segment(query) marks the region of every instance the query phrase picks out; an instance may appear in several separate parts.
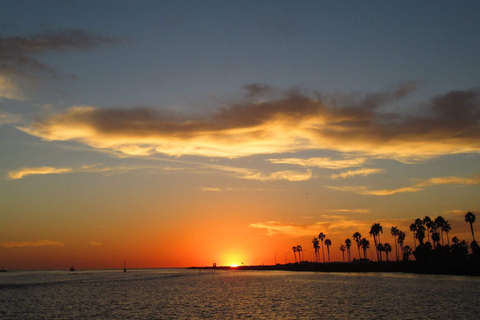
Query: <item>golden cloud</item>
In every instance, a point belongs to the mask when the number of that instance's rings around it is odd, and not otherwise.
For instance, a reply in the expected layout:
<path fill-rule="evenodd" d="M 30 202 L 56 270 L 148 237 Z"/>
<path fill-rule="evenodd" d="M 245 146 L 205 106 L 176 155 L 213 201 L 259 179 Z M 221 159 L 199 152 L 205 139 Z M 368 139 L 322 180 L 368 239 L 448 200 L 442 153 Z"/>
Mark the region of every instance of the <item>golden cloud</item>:
<path fill-rule="evenodd" d="M 434 98 L 415 117 L 383 111 L 382 107 L 400 99 L 417 88 L 415 83 L 405 83 L 390 91 L 351 97 L 307 96 L 291 91 L 288 96 L 264 102 L 248 102 L 221 108 L 212 117 L 198 118 L 186 118 L 148 109 L 104 109 L 85 106 L 78 106 L 36 121 L 25 127 L 17 127 L 22 131 L 49 141 L 79 141 L 93 148 L 120 152 L 126 155 L 141 155 L 164 154 L 171 156 L 194 155 L 192 156 L 234 158 L 260 154 L 269 154 L 293 152 L 305 150 L 332 150 L 350 154 L 355 153 L 360 155 L 409 161 L 449 154 L 480 152 L 480 128 L 478 124 L 480 117 L 479 90 L 453 91 Z M 291 163 L 306 166 L 344 167 L 361 165 L 362 158 L 336 163 L 327 158 L 314 158 L 305 160 L 291 159 L 270 159 L 275 163 Z"/>
<path fill-rule="evenodd" d="M 16 179 L 21 179 L 26 176 L 33 175 L 56 174 L 69 173 L 73 171 L 72 168 L 65 168 L 43 167 L 32 167 L 30 168 L 22 168 L 15 170 L 13 170 L 8 172 L 8 177 L 13 180 Z"/>
<path fill-rule="evenodd" d="M 366 176 L 383 172 L 383 171 L 384 170 L 380 169 L 364 168 L 366 169 L 352 170 L 351 170 L 337 174 L 333 174 L 331 177 L 332 179 L 343 178 L 351 177 L 359 175 Z"/>
<path fill-rule="evenodd" d="M 309 158 L 305 159 L 297 158 L 273 159 L 268 159 L 269 162 L 277 164 L 288 164 L 299 165 L 307 167 L 317 167 L 331 169 L 342 169 L 352 167 L 358 167 L 362 165 L 366 160 L 366 158 L 359 158 L 336 160 L 329 157 L 319 157 L 317 158 Z"/>
<path fill-rule="evenodd" d="M 276 181 L 280 180 L 295 181 L 303 181 L 308 180 L 312 178 L 312 174 L 310 170 L 304 172 L 290 171 L 287 170 L 275 172 L 268 174 L 259 173 L 259 172 L 246 175 L 240 177 L 242 178 L 251 180 L 266 181 Z"/>
<path fill-rule="evenodd" d="M 451 176 L 449 177 L 436 177 L 421 181 L 418 182 L 412 186 L 408 187 L 404 187 L 392 189 L 371 190 L 365 186 L 328 186 L 328 188 L 335 190 L 341 191 L 345 191 L 363 195 L 376 195 L 381 196 L 392 195 L 397 193 L 401 193 L 418 192 L 423 190 L 424 188 L 436 185 L 480 185 L 480 177 L 476 176 L 469 178 Z"/>
<path fill-rule="evenodd" d="M 13 242 L 4 242 L 0 244 L 2 247 L 6 248 L 27 247 L 31 247 L 52 246 L 58 246 L 63 247 L 64 245 L 63 243 L 49 240 L 44 239 L 46 240 L 41 240 L 33 242 L 29 241 Z"/>

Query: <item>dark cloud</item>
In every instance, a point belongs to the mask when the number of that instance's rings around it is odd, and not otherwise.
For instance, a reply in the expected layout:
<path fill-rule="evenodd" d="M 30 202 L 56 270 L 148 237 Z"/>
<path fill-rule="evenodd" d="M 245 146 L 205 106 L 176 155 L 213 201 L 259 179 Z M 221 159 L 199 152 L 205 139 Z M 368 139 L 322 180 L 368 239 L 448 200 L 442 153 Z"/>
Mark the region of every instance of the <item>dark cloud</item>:
<path fill-rule="evenodd" d="M 85 30 L 75 29 L 64 29 L 55 31 L 45 30 L 35 34 L 27 36 L 10 36 L 0 35 L 0 72 L 9 75 L 20 75 L 25 76 L 40 72 L 44 74 L 55 75 L 55 69 L 39 60 L 39 56 L 52 52 L 65 52 L 74 50 L 94 48 L 102 44 L 115 42 L 120 40 L 113 38 L 100 36 Z"/>

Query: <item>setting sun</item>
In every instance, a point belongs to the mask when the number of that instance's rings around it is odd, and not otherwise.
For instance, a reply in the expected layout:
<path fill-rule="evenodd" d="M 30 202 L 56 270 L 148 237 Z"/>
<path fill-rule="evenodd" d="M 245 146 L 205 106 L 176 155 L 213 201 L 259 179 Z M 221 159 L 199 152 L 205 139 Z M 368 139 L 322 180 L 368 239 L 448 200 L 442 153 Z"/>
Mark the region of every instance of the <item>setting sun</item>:
<path fill-rule="evenodd" d="M 231 264 L 230 267 L 231 267 L 235 268 L 239 266 L 236 264 Z"/>

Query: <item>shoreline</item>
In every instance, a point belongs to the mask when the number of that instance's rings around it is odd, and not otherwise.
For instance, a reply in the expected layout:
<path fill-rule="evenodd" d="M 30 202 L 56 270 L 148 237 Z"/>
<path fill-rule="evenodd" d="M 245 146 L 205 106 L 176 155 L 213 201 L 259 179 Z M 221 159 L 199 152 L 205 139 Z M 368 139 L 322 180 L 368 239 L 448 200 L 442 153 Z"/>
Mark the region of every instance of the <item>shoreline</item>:
<path fill-rule="evenodd" d="M 308 262 L 271 265 L 255 265 L 231 267 L 232 266 L 204 266 L 206 267 L 193 266 L 186 269 L 213 270 L 234 270 L 247 271 L 251 270 L 260 271 L 272 271 L 276 270 L 281 271 L 314 272 L 341 272 L 364 273 L 387 272 L 393 272 L 423 274 L 446 275 L 457 275 L 480 276 L 480 264 L 476 263 L 453 263 L 445 262 L 441 264 L 435 263 L 429 263 L 411 261 L 407 262 L 365 262 L 361 263 L 349 262 L 313 263 Z"/>

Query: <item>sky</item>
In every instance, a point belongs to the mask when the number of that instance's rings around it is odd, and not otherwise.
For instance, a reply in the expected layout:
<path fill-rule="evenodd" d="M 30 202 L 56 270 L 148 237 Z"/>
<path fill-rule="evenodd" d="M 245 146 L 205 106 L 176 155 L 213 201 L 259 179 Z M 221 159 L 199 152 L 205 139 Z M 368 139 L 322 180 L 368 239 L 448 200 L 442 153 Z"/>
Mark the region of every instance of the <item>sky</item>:
<path fill-rule="evenodd" d="M 480 213 L 480 37 L 479 2 L 469 1 L 200 1 L 21 1 L 0 1 L 0 265 L 8 269 L 122 268 L 125 260 L 130 268 L 176 267 L 294 262 L 292 246 L 302 245 L 305 259 L 313 259 L 312 239 L 322 232 L 332 241 L 331 261 L 342 261 L 339 246 L 357 231 L 373 243 L 368 233 L 373 222 L 382 224 L 381 242 L 395 243 L 390 231 L 392 225 L 407 233 L 406 244 L 414 246 L 409 226 L 416 218 L 444 216 L 452 225 L 450 236 L 471 241 L 470 226 L 463 221 L 466 212 Z"/>

